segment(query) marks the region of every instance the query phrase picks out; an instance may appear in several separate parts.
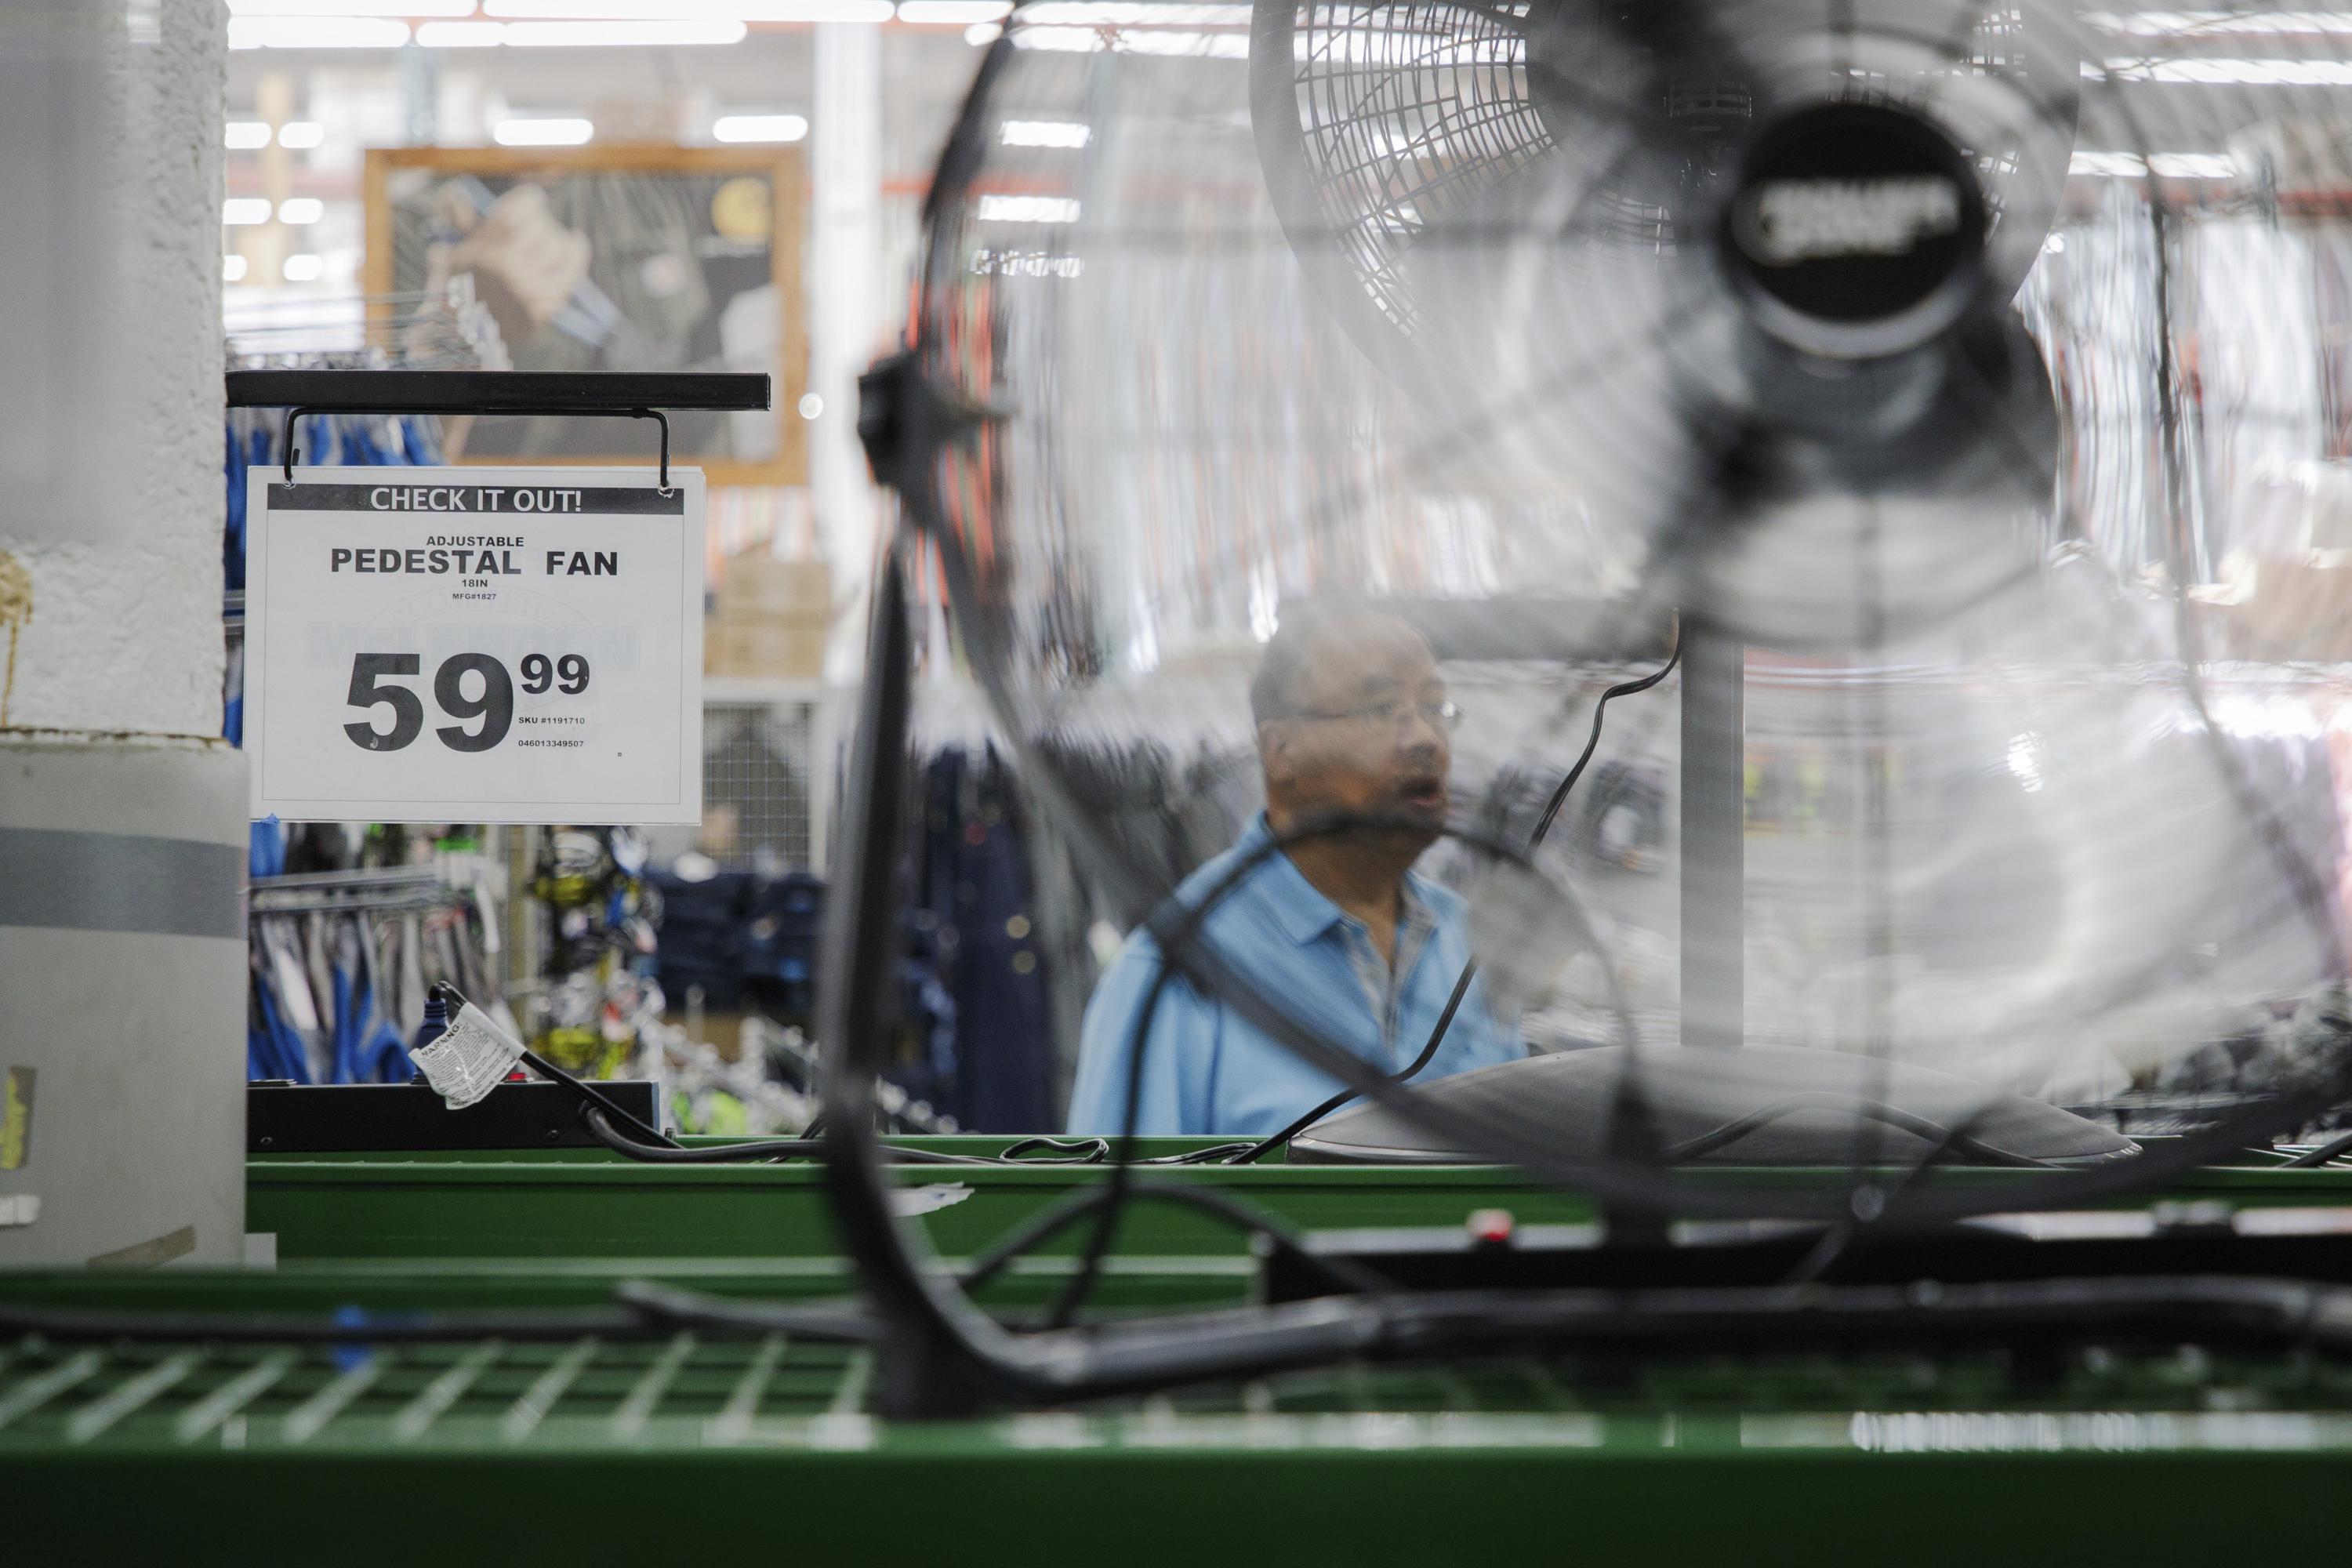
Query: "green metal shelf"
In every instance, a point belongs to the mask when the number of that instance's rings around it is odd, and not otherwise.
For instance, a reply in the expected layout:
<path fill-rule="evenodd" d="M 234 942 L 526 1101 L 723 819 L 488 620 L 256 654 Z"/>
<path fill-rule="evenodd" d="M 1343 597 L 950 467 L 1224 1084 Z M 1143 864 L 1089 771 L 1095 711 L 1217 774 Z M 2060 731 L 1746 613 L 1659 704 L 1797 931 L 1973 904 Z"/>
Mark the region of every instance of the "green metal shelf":
<path fill-rule="evenodd" d="M 821 1169 L 814 1164 L 685 1167 L 644 1165 L 588 1150 L 555 1155 L 475 1156 L 261 1157 L 247 1163 L 247 1229 L 275 1234 L 281 1260 L 416 1257 L 535 1258 L 823 1257 L 838 1251 Z M 1585 1196 L 1544 1189 L 1515 1171 L 1498 1167 L 1378 1168 L 1265 1164 L 1245 1167 L 1165 1167 L 1154 1178 L 1198 1183 L 1250 1200 L 1298 1229 L 1454 1226 L 1477 1208 L 1507 1207 L 1524 1224 L 1589 1224 L 1598 1214 Z M 1103 1178 L 1101 1166 L 908 1167 L 897 1176 L 940 1251 L 959 1256 L 979 1250 L 1044 1205 Z M 2166 1186 L 2166 1200 L 2261 1205 L 2352 1203 L 2352 1170 L 2247 1168 L 2204 1170 Z M 1230 1226 L 1169 1205 L 1136 1205 L 1122 1225 L 1123 1245 L 1140 1254 L 1240 1256 L 1246 1244 Z M 1821 1181 L 1822 1172 L 1723 1170 L 1724 1181 Z M 992 1153 L 1005 1140 L 919 1140 L 931 1148 Z M 1955 1174 L 1988 1183 L 2016 1182 L 2021 1173 L 1986 1170 Z M 1171 1139 L 1150 1152 L 1171 1152 L 1194 1144 Z"/>
<path fill-rule="evenodd" d="M 2300 1549 L 2352 1521 L 2352 1371 L 2294 1357 L 2240 1361 L 2188 1354 L 2093 1355 L 2022 1373 L 1997 1354 L 1948 1362 L 1812 1357 L 1621 1372 L 1564 1361 L 1350 1367 L 1076 1408 L 919 1426 L 876 1418 L 864 1352 L 792 1340 L 677 1336 L 635 1341 L 477 1342 L 403 1347 L 0 1342 L 0 1489 L 10 1561 L 384 1563 L 648 1564 L 749 1557 L 912 1565 L 1076 1551 L 1140 1568 L 1242 1550 L 1293 1560 L 1482 1565 L 1524 1559 L 1937 1564 L 2226 1561 Z M 415 1308 L 526 1310 L 602 1300 L 618 1279 L 651 1273 L 727 1292 L 803 1298 L 837 1293 L 843 1276 L 825 1261 L 698 1259 L 650 1268 L 628 1260 L 327 1264 L 265 1273 L 0 1276 L 0 1297 L 56 1306 L 194 1311 Z M 1167 1308 L 1245 1289 L 1245 1268 L 1230 1258 L 1121 1259 L 1129 1306 Z M 1027 1294 L 1041 1298 L 1058 1262 L 1041 1258 Z"/>
<path fill-rule="evenodd" d="M 1202 1447 L 1548 1447 L 1574 1449 L 1685 1447 L 1725 1452 L 2086 1449 L 2352 1452 L 2352 1368 L 2292 1357 L 2218 1359 L 2193 1352 L 2084 1356 L 2053 1375 L 2019 1376 L 2000 1354 L 1956 1359 L 1796 1357 L 1653 1367 L 1616 1377 L 1569 1360 L 1339 1368 L 1067 1410 L 931 1426 L 890 1425 L 868 1409 L 873 1362 L 867 1350 L 770 1336 L 710 1339 L 682 1333 L 642 1340 L 480 1341 L 390 1347 L 181 1342 L 93 1345 L 0 1341 L 0 1460 L 38 1450 L 223 1450 L 249 1456 L 320 1447 L 362 1451 L 770 1447 L 865 1451 L 956 1436 L 967 1447 L 1076 1447 L 1149 1451 Z"/>

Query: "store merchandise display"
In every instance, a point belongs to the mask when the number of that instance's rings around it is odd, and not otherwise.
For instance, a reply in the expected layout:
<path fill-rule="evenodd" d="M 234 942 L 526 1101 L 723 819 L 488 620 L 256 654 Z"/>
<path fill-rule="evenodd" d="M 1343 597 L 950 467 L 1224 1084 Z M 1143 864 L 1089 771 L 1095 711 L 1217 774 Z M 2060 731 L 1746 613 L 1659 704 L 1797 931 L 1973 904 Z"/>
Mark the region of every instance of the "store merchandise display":
<path fill-rule="evenodd" d="M 551 936 L 547 946 L 537 1007 L 541 1021 L 533 1047 L 570 1071 L 594 1078 L 620 1077 L 640 1050 L 644 1025 L 661 1016 L 665 999 L 656 975 L 660 897 L 645 878 L 646 850 L 642 836 L 628 828 L 544 829 L 530 891 Z"/>

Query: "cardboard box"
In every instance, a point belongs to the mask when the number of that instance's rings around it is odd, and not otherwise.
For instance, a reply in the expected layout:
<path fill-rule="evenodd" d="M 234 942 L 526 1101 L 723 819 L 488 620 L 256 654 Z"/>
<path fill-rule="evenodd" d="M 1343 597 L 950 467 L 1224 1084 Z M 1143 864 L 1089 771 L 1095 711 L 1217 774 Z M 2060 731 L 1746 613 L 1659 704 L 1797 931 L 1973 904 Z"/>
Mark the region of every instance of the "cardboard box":
<path fill-rule="evenodd" d="M 2237 606 L 2235 650 L 2242 658 L 2264 660 L 2341 662 L 2352 658 L 2352 566 L 2264 561 L 2257 568 L 2247 601 Z"/>
<path fill-rule="evenodd" d="M 803 623 L 830 621 L 832 610 L 831 572 L 824 563 L 779 560 L 761 550 L 729 558 L 724 564 L 716 595 L 719 618 L 731 621 L 778 620 Z"/>
<path fill-rule="evenodd" d="M 822 676 L 827 629 L 823 624 L 769 621 L 745 622 L 715 616 L 705 625 L 705 673 L 717 676 L 813 679 Z"/>

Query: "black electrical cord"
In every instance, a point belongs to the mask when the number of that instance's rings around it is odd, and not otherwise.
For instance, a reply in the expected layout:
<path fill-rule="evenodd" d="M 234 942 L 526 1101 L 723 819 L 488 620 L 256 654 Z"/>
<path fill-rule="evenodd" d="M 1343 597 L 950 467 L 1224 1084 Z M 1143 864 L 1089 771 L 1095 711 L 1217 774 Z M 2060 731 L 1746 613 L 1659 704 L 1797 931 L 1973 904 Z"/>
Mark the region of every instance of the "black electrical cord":
<path fill-rule="evenodd" d="M 2323 1166 L 2352 1149 L 2352 1132 L 2348 1132 L 2284 1161 L 2279 1168 L 2306 1169 Z"/>
<path fill-rule="evenodd" d="M 1662 683 L 1678 664 L 1681 648 L 1679 627 L 1667 661 L 1651 675 L 1608 688 L 1596 702 L 1590 734 L 1581 753 L 1553 793 L 1530 836 L 1530 850 L 1541 847 L 1562 807 L 1595 754 L 1602 731 L 1606 708 L 1616 698 L 1645 692 Z M 1392 1076 L 1390 1081 L 1399 1085 L 1415 1077 L 1433 1061 L 1477 972 L 1476 960 L 1466 962 L 1426 1042 L 1411 1064 Z M 1274 1149 L 1285 1147 L 1303 1131 L 1360 1096 L 1360 1091 L 1347 1089 L 1327 1100 L 1276 1132 L 1254 1144 L 1229 1163 L 1254 1163 Z"/>
<path fill-rule="evenodd" d="M 615 1288 L 616 1300 L 666 1333 L 694 1329 L 748 1334 L 782 1334 L 803 1339 L 852 1343 L 870 1343 L 884 1338 L 882 1322 L 860 1303 L 789 1305 L 720 1298 L 650 1281 L 626 1281 Z"/>
<path fill-rule="evenodd" d="M 614 1121 L 636 1130 L 649 1144 L 675 1151 L 681 1146 L 658 1129 L 646 1123 L 591 1084 L 525 1047 L 520 1050 L 520 1060 L 549 1080 L 562 1084 L 590 1105 L 600 1109 Z M 434 990 L 447 1010 L 449 1026 L 455 1029 L 462 1011 L 472 1005 L 452 984 L 437 984 Z"/>
<path fill-rule="evenodd" d="M 583 1121 L 599 1142 L 609 1151 L 643 1163 L 724 1163 L 816 1157 L 822 1145 L 804 1139 L 771 1140 L 689 1148 L 672 1143 L 651 1145 L 620 1132 L 598 1105 L 583 1102 L 580 1108 Z"/>
<path fill-rule="evenodd" d="M 608 1150 L 642 1162 L 671 1163 L 724 1163 L 819 1157 L 824 1145 L 809 1136 L 688 1149 L 624 1108 L 600 1089 L 526 1047 L 519 1059 L 543 1077 L 562 1085 L 581 1098 L 583 1118 L 593 1136 Z M 1013 1158 L 1013 1150 L 1038 1143 L 1060 1150 L 1068 1147 L 1052 1140 L 1023 1140 L 997 1157 L 960 1154 L 900 1147 L 889 1151 L 895 1163 L 941 1164 L 1033 1164 L 1099 1163 L 1103 1147 L 1095 1147 L 1077 1159 L 1045 1160 Z M 457 1010 L 470 1004 L 452 985 L 437 986 L 455 1020 Z M 622 1131 L 623 1126 L 635 1131 L 636 1138 Z"/>
<path fill-rule="evenodd" d="M 1326 1100 L 1276 1132 L 1250 1145 L 1228 1163 L 1235 1164 L 1254 1163 L 1276 1149 L 1286 1147 L 1298 1135 L 1360 1096 L 1356 1089 L 1345 1089 Z M 1433 1060 L 1477 972 L 1476 960 L 1466 962 L 1430 1036 L 1412 1062 L 1391 1077 L 1391 1082 L 1401 1084 L 1417 1075 Z"/>
<path fill-rule="evenodd" d="M 688 1148 L 674 1143 L 649 1145 L 628 1137 L 612 1123 L 600 1105 L 583 1104 L 581 1113 L 593 1134 L 607 1150 L 644 1163 L 711 1164 L 761 1162 L 820 1157 L 824 1148 L 822 1142 L 803 1138 L 761 1141 Z M 1099 1163 L 1099 1152 L 1080 1159 L 1023 1159 L 1005 1154 L 995 1156 L 963 1154 L 894 1145 L 886 1157 L 898 1163 L 1032 1167 Z"/>
<path fill-rule="evenodd" d="M 1124 1194 L 1127 1199 L 1156 1201 L 1199 1208 L 1265 1239 L 1274 1249 L 1315 1271 L 1339 1289 L 1372 1296 L 1386 1293 L 1394 1287 L 1373 1272 L 1349 1260 L 1321 1258 L 1308 1251 L 1291 1231 L 1254 1205 L 1212 1189 L 1161 1184 L 1129 1184 Z M 1045 1243 L 1092 1211 L 1113 1200 L 1112 1188 L 1106 1184 L 1084 1188 L 1034 1215 L 972 1261 L 960 1278 L 961 1287 L 969 1292 L 987 1283 L 1013 1261 Z"/>
<path fill-rule="evenodd" d="M 1062 1138 L 1033 1135 L 1003 1148 L 994 1158 L 998 1161 L 1025 1164 L 1102 1164 L 1111 1157 L 1110 1141 L 1102 1137 Z M 1223 1161 L 1249 1147 L 1246 1142 L 1235 1141 L 1176 1153 L 1132 1161 L 1135 1164 L 1150 1166 L 1188 1165 Z M 1041 1152 L 1034 1157 L 1024 1157 L 1030 1151 Z"/>
<path fill-rule="evenodd" d="M 1542 845 L 1570 795 L 1590 763 L 1598 747 L 1608 703 L 1621 697 L 1640 694 L 1659 686 L 1678 665 L 1683 644 L 1679 626 L 1666 663 L 1652 674 L 1606 689 L 1597 702 L 1588 740 L 1579 758 L 1551 796 L 1531 836 L 1531 847 Z"/>
<path fill-rule="evenodd" d="M 1858 1206 L 1851 1220 L 1830 1224 L 1819 1242 L 1783 1283 L 1803 1283 L 1822 1278 L 1867 1232 L 1878 1226 L 1884 1215 L 1900 1197 L 1927 1178 L 1927 1173 L 1968 1138 L 1987 1111 L 1981 1105 L 1944 1130 L 1933 1144 L 1915 1159 L 1885 1192 L 1870 1192 L 1872 1213 L 1858 1212 L 1864 1194 L 1858 1190 L 1849 1201 Z"/>
<path fill-rule="evenodd" d="M 1668 1158 L 1678 1163 L 1695 1160 L 1736 1142 L 1773 1121 L 1809 1110 L 1833 1110 L 1913 1133 L 1932 1144 L 1931 1156 L 1951 1149 L 1965 1152 L 1983 1163 L 2044 1170 L 2059 1168 L 2046 1161 L 1998 1149 L 1969 1134 L 1964 1127 L 1948 1129 L 1929 1119 L 1885 1103 L 1853 1096 L 1825 1091 L 1805 1091 L 1776 1100 L 1667 1150 Z"/>
<path fill-rule="evenodd" d="M 657 1150 L 683 1153 L 685 1149 L 677 1141 L 635 1116 L 592 1085 L 526 1049 L 520 1059 L 550 1080 L 565 1085 L 582 1099 L 583 1114 L 610 1118 L 636 1130 L 652 1147 Z"/>
<path fill-rule="evenodd" d="M 1136 1162 L 1147 1165 L 1174 1164 L 1179 1165 L 1229 1163 L 1255 1146 L 1247 1142 L 1237 1141 L 1207 1146 L 1181 1153 Z"/>
<path fill-rule="evenodd" d="M 1000 1150 L 997 1159 L 1014 1162 L 1028 1151 L 1042 1151 L 1061 1157 L 1024 1162 L 1034 1163 L 1099 1163 L 1108 1157 L 1109 1147 L 1107 1140 L 1097 1137 L 1065 1139 L 1041 1135 L 1024 1138 Z"/>

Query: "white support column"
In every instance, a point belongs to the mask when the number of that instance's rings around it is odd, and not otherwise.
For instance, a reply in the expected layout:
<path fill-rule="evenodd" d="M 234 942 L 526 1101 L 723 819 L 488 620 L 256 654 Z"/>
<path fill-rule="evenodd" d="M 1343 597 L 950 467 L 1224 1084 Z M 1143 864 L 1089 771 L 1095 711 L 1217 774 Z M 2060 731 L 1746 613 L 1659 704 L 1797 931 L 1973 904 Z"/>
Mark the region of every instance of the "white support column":
<path fill-rule="evenodd" d="M 30 612 L 0 629 L 0 661 L 15 632 L 15 680 L 4 700 L 5 727 L 218 736 L 221 707 L 222 334 L 220 317 L 225 36 L 219 0 L 173 0 L 108 6 L 39 0 L 0 17 L 0 546 L 29 578 Z"/>
<path fill-rule="evenodd" d="M 813 109 L 810 331 L 810 388 L 822 401 L 822 413 L 809 426 L 812 491 L 817 526 L 831 567 L 837 611 L 825 661 L 828 686 L 854 685 L 860 673 L 868 586 L 881 498 L 874 486 L 856 434 L 856 378 L 887 345 L 896 297 L 882 272 L 882 35 L 878 26 L 824 23 L 815 28 Z"/>
<path fill-rule="evenodd" d="M 220 0 L 28 0 L 0 13 L 0 1266 L 236 1262 L 243 1249 L 246 759 L 223 742 L 221 220 L 226 17 Z"/>

